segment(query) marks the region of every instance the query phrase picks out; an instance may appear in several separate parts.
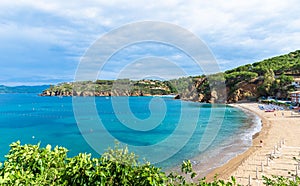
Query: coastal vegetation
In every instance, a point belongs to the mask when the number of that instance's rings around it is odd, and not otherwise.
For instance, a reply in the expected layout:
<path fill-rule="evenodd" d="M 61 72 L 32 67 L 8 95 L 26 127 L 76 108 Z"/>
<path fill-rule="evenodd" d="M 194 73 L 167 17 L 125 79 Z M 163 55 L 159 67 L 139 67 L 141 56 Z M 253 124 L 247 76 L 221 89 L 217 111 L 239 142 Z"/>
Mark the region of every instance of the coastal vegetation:
<path fill-rule="evenodd" d="M 47 89 L 43 91 L 41 95 L 46 96 L 139 96 L 160 95 L 164 95 L 169 94 L 176 93 L 176 91 L 172 85 L 168 81 L 150 80 L 137 80 L 137 81 L 126 79 L 120 79 L 116 80 L 104 80 L 88 81 L 61 83 L 55 86 L 51 86 Z"/>
<path fill-rule="evenodd" d="M 249 88 L 249 95 L 245 95 L 245 97 L 250 96 L 258 97 L 263 96 L 272 96 L 280 98 L 287 98 L 288 92 L 294 90 L 294 88 L 291 84 L 294 79 L 293 77 L 300 74 L 300 50 L 298 50 L 287 54 L 271 58 L 258 62 L 251 64 L 244 65 L 225 72 L 226 83 L 230 92 L 239 91 L 245 92 Z M 233 97 L 233 101 L 237 101 L 241 98 L 234 98 L 235 95 L 229 94 L 228 97 Z M 250 86 L 255 85 L 257 86 Z"/>
<path fill-rule="evenodd" d="M 167 173 L 158 168 L 148 162 L 140 163 L 137 156 L 133 153 L 128 151 L 128 147 L 122 147 L 117 142 L 113 149 L 109 149 L 99 158 L 92 158 L 91 154 L 81 153 L 73 157 L 67 157 L 68 150 L 63 147 L 56 147 L 53 149 L 49 144 L 44 148 L 39 144 L 35 145 L 27 144 L 22 146 L 18 140 L 10 145 L 10 150 L 6 156 L 6 160 L 2 165 L 0 162 L 0 184 L 3 185 L 168 185 L 172 186 L 179 185 L 228 186 L 235 185 L 239 185 L 233 176 L 230 181 L 219 180 L 215 177 L 214 182 L 207 182 L 205 178 L 192 182 L 188 181 L 196 177 L 196 173 L 193 171 L 191 162 L 188 160 L 183 162 L 181 168 L 182 173 L 180 174 L 173 172 Z M 294 181 L 288 178 L 275 176 L 271 178 L 263 177 L 265 185 L 300 185 L 300 180 L 297 175 Z"/>
<path fill-rule="evenodd" d="M 245 65 L 220 73 L 207 76 L 203 75 L 190 77 L 184 77 L 167 81 L 153 80 L 131 80 L 127 79 L 115 80 L 104 80 L 64 83 L 49 87 L 40 94 L 43 96 L 143 96 L 158 95 L 177 94 L 177 98 L 202 102 L 208 102 L 212 103 L 217 102 L 235 102 L 246 99 L 255 100 L 260 97 L 264 97 L 271 96 L 279 98 L 287 98 L 289 92 L 294 90 L 294 86 L 290 84 L 294 81 L 294 76 L 299 76 L 300 72 L 300 50 L 274 57 L 250 64 Z M 226 86 L 226 95 L 217 91 L 214 91 L 214 87 L 218 87 L 223 82 Z"/>

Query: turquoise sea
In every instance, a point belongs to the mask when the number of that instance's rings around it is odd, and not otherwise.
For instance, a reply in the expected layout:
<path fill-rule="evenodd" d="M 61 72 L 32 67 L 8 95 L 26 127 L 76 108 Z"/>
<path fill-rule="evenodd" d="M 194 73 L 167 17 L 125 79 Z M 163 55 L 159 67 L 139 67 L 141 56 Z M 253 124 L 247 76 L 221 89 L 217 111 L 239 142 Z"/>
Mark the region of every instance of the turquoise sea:
<path fill-rule="evenodd" d="M 4 155 L 9 151 L 9 143 L 20 140 L 22 144 L 29 143 L 34 144 L 41 142 L 42 147 L 47 144 L 63 146 L 69 149 L 68 156 L 73 156 L 81 152 L 87 152 L 96 157 L 111 144 L 105 137 L 107 134 L 112 138 L 134 147 L 145 147 L 152 153 L 158 152 L 161 157 L 169 157 L 157 164 L 165 169 L 179 165 L 184 159 L 192 159 L 193 163 L 202 166 L 204 170 L 221 165 L 238 154 L 243 152 L 251 145 L 252 135 L 260 130 L 260 123 L 257 117 L 236 108 L 220 105 L 213 107 L 209 104 L 198 103 L 176 100 L 169 97 L 113 97 L 96 97 L 93 101 L 97 114 L 90 113 L 88 107 L 82 104 L 79 110 L 77 104 L 77 114 L 75 118 L 72 97 L 41 97 L 34 93 L 0 94 L 0 161 L 5 161 Z M 212 132 L 213 139 L 203 137 L 207 132 Z M 150 149 L 163 142 L 169 142 L 164 146 L 159 146 L 155 149 Z M 124 103 L 126 107 L 116 108 L 115 105 Z M 97 128 L 100 120 L 104 128 Z M 204 141 L 207 147 L 204 149 L 200 147 Z M 156 125 L 149 129 L 145 126 L 154 124 Z M 219 127 L 213 124 L 221 120 Z M 82 102 L 89 98 L 80 98 Z M 90 144 L 99 146 L 92 148 Z M 181 116 L 184 111 L 187 116 Z M 142 124 L 146 128 L 139 128 Z M 180 128 L 179 124 L 186 126 Z M 196 121 L 195 126 L 191 123 Z M 171 154 L 173 148 L 175 153 Z M 214 130 L 215 126 L 219 130 Z M 160 109 L 164 110 L 163 114 Z"/>

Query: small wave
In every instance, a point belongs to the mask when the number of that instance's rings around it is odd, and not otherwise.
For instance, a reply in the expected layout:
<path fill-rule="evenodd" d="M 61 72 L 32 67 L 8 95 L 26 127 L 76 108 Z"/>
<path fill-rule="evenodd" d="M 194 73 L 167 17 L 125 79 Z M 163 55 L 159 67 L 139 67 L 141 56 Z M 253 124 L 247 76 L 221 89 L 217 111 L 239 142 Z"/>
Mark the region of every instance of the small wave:
<path fill-rule="evenodd" d="M 204 176 L 216 168 L 221 166 L 225 164 L 240 154 L 244 153 L 252 144 L 252 139 L 255 134 L 261 131 L 262 125 L 261 120 L 258 116 L 251 112 L 246 110 L 238 109 L 245 114 L 245 122 L 243 126 L 233 135 L 210 149 L 202 153 L 196 157 L 191 160 L 197 163 L 197 169 L 203 171 L 199 173 L 202 176 Z M 217 159 L 219 161 L 214 161 Z"/>
<path fill-rule="evenodd" d="M 241 139 L 245 141 L 249 141 L 250 140 L 252 144 L 252 139 L 254 135 L 261 131 L 262 127 L 262 123 L 260 118 L 256 115 L 255 114 L 245 110 L 243 110 L 247 116 L 250 120 L 249 125 L 250 123 L 250 127 L 243 132 L 241 136 Z"/>

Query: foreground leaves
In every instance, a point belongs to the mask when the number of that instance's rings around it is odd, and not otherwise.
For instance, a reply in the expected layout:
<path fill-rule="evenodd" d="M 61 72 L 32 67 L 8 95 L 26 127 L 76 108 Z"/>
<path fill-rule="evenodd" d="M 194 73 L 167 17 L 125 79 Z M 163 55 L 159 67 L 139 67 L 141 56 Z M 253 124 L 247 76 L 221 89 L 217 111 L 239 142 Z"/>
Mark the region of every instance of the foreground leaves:
<path fill-rule="evenodd" d="M 193 179 L 197 175 L 193 171 L 191 161 L 184 161 L 181 168 L 182 174 L 172 172 L 168 175 L 159 168 L 152 165 L 148 162 L 140 163 L 137 156 L 133 153 L 128 151 L 127 147 L 122 147 L 117 143 L 113 149 L 109 149 L 99 158 L 92 158 L 90 154 L 81 153 L 76 156 L 71 158 L 67 157 L 68 149 L 61 147 L 56 147 L 53 149 L 49 144 L 44 148 L 40 148 L 40 144 L 34 145 L 27 144 L 22 146 L 19 141 L 11 143 L 9 152 L 6 156 L 6 162 L 0 164 L 0 184 L 3 185 L 89 185 L 161 185 L 172 185 L 217 186 L 228 186 L 237 185 L 235 178 L 233 176 L 229 182 L 215 179 L 213 182 L 209 183 L 204 178 L 194 182 L 188 182 L 186 178 Z M 279 177 L 268 178 L 264 177 L 265 185 L 299 185 L 299 177 L 294 181 L 287 178 Z"/>

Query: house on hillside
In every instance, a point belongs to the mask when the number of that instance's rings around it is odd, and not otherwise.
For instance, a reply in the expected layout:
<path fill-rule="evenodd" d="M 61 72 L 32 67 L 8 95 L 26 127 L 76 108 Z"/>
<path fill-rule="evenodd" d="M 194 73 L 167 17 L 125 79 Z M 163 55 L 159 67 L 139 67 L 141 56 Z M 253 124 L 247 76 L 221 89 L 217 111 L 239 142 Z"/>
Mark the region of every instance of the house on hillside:
<path fill-rule="evenodd" d="M 300 76 L 294 76 L 294 82 L 291 84 L 293 85 L 297 88 L 296 89 L 300 91 Z"/>
<path fill-rule="evenodd" d="M 293 91 L 295 92 L 290 92 L 291 101 L 292 103 L 296 103 L 299 104 L 300 102 L 300 91 Z"/>

